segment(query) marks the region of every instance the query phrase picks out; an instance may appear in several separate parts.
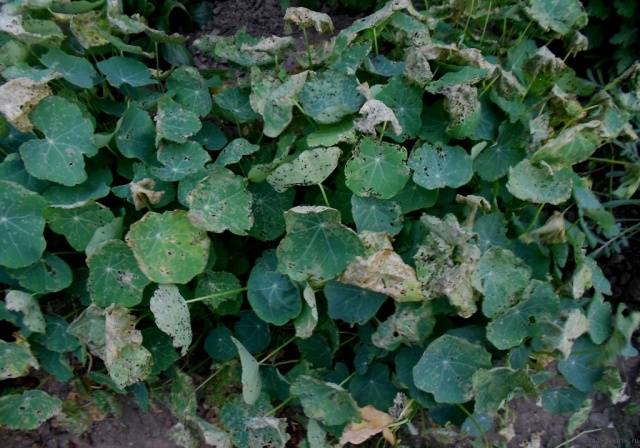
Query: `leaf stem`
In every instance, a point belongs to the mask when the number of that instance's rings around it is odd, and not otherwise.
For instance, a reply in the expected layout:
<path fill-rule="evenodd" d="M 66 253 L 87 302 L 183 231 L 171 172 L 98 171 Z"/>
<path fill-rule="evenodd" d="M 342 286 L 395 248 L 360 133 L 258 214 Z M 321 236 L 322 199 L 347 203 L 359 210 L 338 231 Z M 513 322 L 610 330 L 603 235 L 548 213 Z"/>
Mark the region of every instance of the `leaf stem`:
<path fill-rule="evenodd" d="M 469 26 L 471 18 L 475 10 L 475 0 L 472 0 L 471 5 L 471 10 L 468 16 L 467 15 L 467 19 L 462 35 L 461 34 L 460 44 L 462 45 L 466 36 L 467 30 Z"/>
<path fill-rule="evenodd" d="M 530 232 L 532 230 L 536 223 L 540 215 L 545 204 L 546 203 L 541 203 L 543 204 L 540 204 L 536 211 L 536 212 L 531 222 L 527 228 L 525 232 L 526 233 Z"/>
<path fill-rule="evenodd" d="M 615 164 L 626 166 L 632 165 L 632 163 L 630 162 L 621 161 L 613 159 L 605 158 L 589 157 L 588 160 L 596 162 L 600 162 L 604 163 Z"/>
<path fill-rule="evenodd" d="M 338 384 L 338 385 L 342 387 L 345 384 L 354 376 L 355 376 L 356 372 L 355 371 L 353 372 Z"/>
<path fill-rule="evenodd" d="M 322 195 L 324 202 L 327 207 L 331 207 L 327 196 L 323 186 L 322 183 L 319 183 L 318 186 Z"/>
<path fill-rule="evenodd" d="M 384 121 L 382 125 L 382 130 L 379 137 L 379 143 L 382 143 L 382 141 L 384 137 L 388 123 L 387 121 Z"/>
<path fill-rule="evenodd" d="M 377 36 L 377 32 L 375 26 L 372 29 L 374 44 L 374 50 L 376 55 L 378 55 L 379 51 L 378 44 Z"/>
<path fill-rule="evenodd" d="M 302 29 L 304 40 L 305 45 L 308 59 L 308 68 L 311 68 L 313 64 L 312 57 L 309 44 L 308 35 L 305 27 L 302 27 Z"/>
<path fill-rule="evenodd" d="M 215 298 L 219 298 L 237 294 L 245 291 L 249 288 L 246 287 L 230 290 L 215 293 L 186 300 L 187 304 L 193 303 L 209 299 Z"/>
<path fill-rule="evenodd" d="M 555 448 L 560 448 L 565 446 L 576 440 L 580 437 L 589 433 L 597 432 L 602 430 L 600 428 L 596 428 L 594 429 L 586 430 L 581 432 L 575 436 L 555 446 Z"/>
<path fill-rule="evenodd" d="M 294 341 L 297 337 L 294 335 L 288 339 L 283 343 L 258 362 L 261 365 L 265 363 L 268 360 L 279 352 L 284 348 Z"/>
<path fill-rule="evenodd" d="M 483 441 L 483 443 L 485 447 L 489 447 L 491 446 L 488 441 L 485 433 L 481 426 L 475 417 L 461 404 L 456 404 L 456 405 L 459 409 L 463 411 L 464 414 L 468 416 L 468 417 L 479 432 Z"/>
<path fill-rule="evenodd" d="M 287 404 L 294 398 L 293 396 L 289 396 L 289 397 L 265 414 L 265 417 L 267 417 L 275 414 Z"/>
<path fill-rule="evenodd" d="M 484 45 L 483 44 L 484 39 L 489 19 L 491 15 L 492 4 L 492 0 L 490 0 L 489 3 L 488 9 L 488 13 L 486 14 L 485 21 L 483 28 L 480 41 L 480 46 Z"/>

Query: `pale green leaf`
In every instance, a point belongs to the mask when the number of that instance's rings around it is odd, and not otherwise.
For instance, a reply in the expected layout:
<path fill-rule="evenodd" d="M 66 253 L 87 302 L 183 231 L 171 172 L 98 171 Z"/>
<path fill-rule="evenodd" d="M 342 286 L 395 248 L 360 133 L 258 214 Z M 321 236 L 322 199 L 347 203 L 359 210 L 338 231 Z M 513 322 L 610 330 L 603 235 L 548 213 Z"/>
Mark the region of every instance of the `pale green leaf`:
<path fill-rule="evenodd" d="M 0 425 L 13 430 L 32 430 L 36 429 L 43 423 L 52 417 L 60 413 L 62 409 L 62 402 L 57 398 L 52 396 L 41 390 L 28 390 L 20 394 L 10 394 L 0 397 Z"/>
<path fill-rule="evenodd" d="M 192 341 L 192 333 L 189 309 L 186 302 L 175 285 L 159 285 L 150 299 L 150 308 L 154 316 L 156 324 L 160 330 L 172 337 L 174 347 L 181 348 L 183 357 L 186 353 Z"/>
<path fill-rule="evenodd" d="M 126 84 L 132 87 L 139 87 L 157 83 L 151 77 L 151 72 L 144 63 L 132 58 L 120 56 L 115 56 L 97 63 L 98 68 L 106 77 L 109 83 L 118 89 L 122 84 Z"/>
<path fill-rule="evenodd" d="M 223 166 L 215 165 L 209 171 L 208 175 L 198 183 L 194 189 L 187 196 L 187 202 L 189 206 L 188 219 L 198 228 L 212 232 L 221 233 L 227 230 L 239 235 L 246 235 L 247 231 L 253 226 L 252 205 L 252 195 L 247 189 L 247 179 L 237 175 Z"/>
<path fill-rule="evenodd" d="M 570 198 L 573 183 L 570 172 L 566 170 L 554 171 L 547 165 L 536 165 L 526 159 L 509 169 L 509 178 L 506 185 L 509 192 L 519 199 L 530 202 L 542 204 L 547 203 L 556 205 L 564 202 Z"/>
<path fill-rule="evenodd" d="M 425 143 L 417 148 L 411 153 L 408 163 L 409 167 L 414 170 L 413 179 L 415 183 L 427 189 L 431 190 L 446 187 L 456 188 L 466 184 L 470 181 L 473 175 L 472 162 L 468 153 L 461 147 L 442 144 L 433 145 L 429 143 Z"/>
<path fill-rule="evenodd" d="M 163 96 L 158 102 L 158 109 L 155 117 L 156 127 L 156 143 L 163 139 L 178 143 L 184 143 L 201 129 L 202 125 L 197 114 L 190 110 L 183 107 L 167 96 Z"/>
<path fill-rule="evenodd" d="M 108 240 L 97 247 L 87 260 L 87 264 L 89 268 L 89 275 L 87 286 L 92 302 L 100 307 L 105 308 L 112 304 L 118 304 L 124 307 L 131 307 L 141 303 L 144 287 L 150 283 L 147 277 L 142 273 L 130 248 L 123 242 L 119 240 Z"/>
<path fill-rule="evenodd" d="M 126 242 L 131 248 L 142 272 L 152 281 L 159 283 L 171 283 L 184 284 L 204 270 L 209 256 L 210 240 L 205 232 L 194 227 L 189 220 L 185 211 L 177 210 L 161 214 L 153 212 L 149 212 L 139 221 L 132 224 L 126 236 Z"/>
<path fill-rule="evenodd" d="M 358 112 L 365 99 L 358 90 L 358 82 L 355 77 L 332 71 L 325 71 L 308 80 L 299 94 L 299 100 L 306 114 L 320 124 L 330 124 L 339 122 L 343 117 Z"/>
<path fill-rule="evenodd" d="M 96 230 L 114 219 L 111 210 L 98 203 L 92 202 L 80 207 L 72 208 L 48 208 L 45 212 L 45 217 L 49 226 L 54 232 L 65 236 L 66 239 L 73 248 L 78 251 L 84 251 Z"/>
<path fill-rule="evenodd" d="M 22 291 L 15 290 L 11 290 L 6 293 L 5 300 L 6 309 L 12 311 L 18 312 L 23 315 L 22 320 L 23 324 L 33 332 L 42 333 L 46 332 L 46 323 L 38 302 L 32 295 Z"/>
<path fill-rule="evenodd" d="M 297 158 L 281 165 L 277 168 L 267 177 L 267 181 L 271 184 L 276 191 L 281 192 L 285 191 L 289 187 L 300 185 L 301 186 L 316 185 L 321 183 L 334 171 L 337 166 L 341 151 L 338 147 L 333 147 L 325 148 L 324 147 L 306 150 L 299 154 Z"/>
<path fill-rule="evenodd" d="M 250 405 L 255 404 L 259 397 L 262 387 L 262 383 L 259 370 L 259 364 L 255 359 L 239 341 L 231 336 L 231 340 L 236 347 L 240 358 L 242 369 L 241 379 L 242 383 L 242 391 L 244 402 Z"/>

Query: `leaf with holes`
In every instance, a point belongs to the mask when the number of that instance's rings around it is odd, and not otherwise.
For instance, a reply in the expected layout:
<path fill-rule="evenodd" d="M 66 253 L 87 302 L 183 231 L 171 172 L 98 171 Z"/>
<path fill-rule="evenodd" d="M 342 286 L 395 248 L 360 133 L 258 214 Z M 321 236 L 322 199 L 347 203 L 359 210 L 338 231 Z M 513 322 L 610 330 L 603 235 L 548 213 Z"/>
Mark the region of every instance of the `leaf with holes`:
<path fill-rule="evenodd" d="M 39 390 L 28 390 L 20 394 L 10 394 L 0 397 L 0 425 L 13 430 L 32 430 L 37 428 L 43 423 L 54 416 L 60 413 L 62 409 L 62 403 L 59 399 Z"/>
<path fill-rule="evenodd" d="M 94 126 L 90 119 L 85 116 L 76 104 L 64 98 L 56 96 L 51 96 L 42 100 L 30 114 L 30 118 L 35 127 L 43 133 L 45 138 L 28 140 L 20 146 L 20 154 L 26 169 L 32 176 L 69 186 L 80 184 L 87 179 L 84 156 L 95 156 L 98 149 L 93 141 Z"/>
<path fill-rule="evenodd" d="M 400 192 L 406 184 L 410 175 L 410 171 L 406 164 L 407 154 L 403 147 L 388 143 L 379 142 L 374 139 L 365 137 L 359 143 L 345 167 L 346 184 L 349 189 L 359 196 L 371 196 L 383 199 L 390 199 Z"/>
<path fill-rule="evenodd" d="M 149 280 L 141 271 L 131 249 L 123 242 L 119 240 L 108 240 L 97 247 L 87 260 L 87 264 L 89 268 L 89 277 L 87 283 L 92 302 L 100 307 L 105 308 L 112 304 L 118 304 L 124 307 L 131 307 L 141 303 L 144 287 L 149 284 Z"/>
<path fill-rule="evenodd" d="M 304 151 L 296 158 L 290 162 L 285 163 L 276 168 L 267 178 L 270 185 L 278 192 L 282 192 L 293 186 L 305 186 L 321 184 L 337 167 L 339 158 L 341 154 L 341 150 L 337 147 L 323 148 L 321 147 Z"/>
<path fill-rule="evenodd" d="M 194 227 L 189 220 L 185 211 L 176 210 L 161 214 L 153 212 L 149 212 L 140 220 L 132 224 L 125 238 L 127 243 L 131 248 L 141 270 L 150 280 L 159 283 L 172 283 L 183 284 L 189 281 L 204 270 L 209 256 L 210 240 L 205 232 Z"/>
<path fill-rule="evenodd" d="M 361 254 L 363 249 L 360 240 L 354 232 L 340 223 L 340 214 L 337 210 L 327 207 L 297 206 L 285 212 L 286 235 L 281 241 L 277 249 L 278 263 L 278 270 L 296 281 L 304 281 L 308 280 L 321 281 L 332 279 L 339 275 L 355 257 Z"/>
<path fill-rule="evenodd" d="M 186 302 L 175 285 L 159 285 L 150 299 L 150 308 L 154 316 L 156 324 L 160 330 L 172 337 L 174 347 L 181 348 L 183 357 L 186 353 L 192 341 L 192 333 L 189 309 Z"/>
<path fill-rule="evenodd" d="M 212 232 L 221 233 L 227 230 L 238 235 L 246 235 L 247 231 L 253 226 L 253 217 L 251 212 L 252 204 L 252 195 L 247 189 L 247 179 L 236 175 L 228 169 L 217 165 L 211 168 L 207 176 L 199 182 L 193 190 L 187 195 L 187 202 L 189 206 L 188 218 L 195 227 Z"/>
<path fill-rule="evenodd" d="M 429 143 L 425 143 L 412 152 L 408 162 L 409 167 L 414 170 L 413 179 L 415 183 L 425 188 L 430 190 L 447 187 L 456 188 L 466 184 L 470 181 L 473 174 L 472 163 L 471 158 L 462 147 L 442 144 L 433 145 Z"/>

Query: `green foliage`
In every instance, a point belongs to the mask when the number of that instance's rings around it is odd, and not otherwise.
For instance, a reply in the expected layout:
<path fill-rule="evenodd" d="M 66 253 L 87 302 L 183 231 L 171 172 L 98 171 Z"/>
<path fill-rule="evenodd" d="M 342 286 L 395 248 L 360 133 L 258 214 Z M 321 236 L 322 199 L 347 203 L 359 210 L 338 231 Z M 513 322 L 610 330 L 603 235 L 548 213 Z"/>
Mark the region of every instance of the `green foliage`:
<path fill-rule="evenodd" d="M 637 356 L 633 338 L 640 315 L 607 301 L 613 290 L 594 257 L 620 249 L 634 238 L 638 226 L 615 217 L 640 187 L 638 142 L 640 67 L 634 47 L 638 10 L 621 0 L 606 9 L 596 2 L 537 0 L 474 3 L 391 1 L 340 31 L 333 42 L 307 42 L 299 49 L 294 36 L 257 38 L 240 29 L 233 37 L 202 33 L 192 44 L 213 61 L 210 68 L 196 68 L 176 25 L 205 24 L 206 3 L 133 1 L 62 2 L 14 0 L 0 8 L 0 282 L 4 292 L 0 315 L 11 330 L 0 343 L 0 377 L 12 386 L 0 396 L 0 425 L 13 429 L 33 429 L 51 417 L 82 430 L 88 408 L 29 389 L 27 376 L 40 369 L 81 392 L 88 383 L 101 412 L 115 410 L 111 393 L 132 393 L 144 408 L 152 401 L 163 401 L 179 420 L 170 433 L 178 443 L 232 447 L 333 446 L 345 434 L 383 433 L 387 438 L 422 409 L 437 424 L 462 423 L 466 409 L 474 410 L 462 429 L 479 437 L 473 422 L 484 428 L 517 394 L 540 395 L 543 407 L 553 413 L 571 413 L 571 431 L 584 420 L 591 405 L 588 393 L 602 391 L 615 403 L 624 389 L 614 367 L 617 355 Z M 302 30 L 331 31 L 328 15 L 297 7 L 287 10 L 285 22 Z M 196 414 L 199 405 L 220 411 L 216 425 Z M 598 25 L 613 23 L 618 31 L 614 36 L 598 36 Z M 371 405 L 396 423 L 369 422 L 372 412 Z M 344 2 L 348 8 L 369 8 L 376 2 Z M 307 440 L 286 430 L 305 426 Z"/>

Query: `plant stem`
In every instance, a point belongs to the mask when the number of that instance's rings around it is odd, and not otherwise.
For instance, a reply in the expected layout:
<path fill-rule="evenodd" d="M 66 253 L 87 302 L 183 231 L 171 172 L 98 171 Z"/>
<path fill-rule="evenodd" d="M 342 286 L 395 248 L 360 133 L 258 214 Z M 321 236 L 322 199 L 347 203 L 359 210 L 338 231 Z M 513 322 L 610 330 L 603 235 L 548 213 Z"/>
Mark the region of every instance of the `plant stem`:
<path fill-rule="evenodd" d="M 532 230 L 536 223 L 540 215 L 545 204 L 543 202 L 538 208 L 531 222 L 527 228 L 525 232 L 526 233 L 527 233 Z"/>
<path fill-rule="evenodd" d="M 265 363 L 268 360 L 275 355 L 292 342 L 296 339 L 296 336 L 294 335 L 279 346 L 258 362 L 261 365 Z"/>
<path fill-rule="evenodd" d="M 311 68 L 313 64 L 312 57 L 310 49 L 308 37 L 307 33 L 306 28 L 303 27 L 302 29 L 304 40 L 305 45 L 308 59 L 308 64 L 309 68 Z"/>
<path fill-rule="evenodd" d="M 331 207 L 327 196 L 323 186 L 320 182 L 319 184 L 317 184 L 321 192 L 324 202 L 327 207 Z"/>
<path fill-rule="evenodd" d="M 475 417 L 461 404 L 456 404 L 457 407 L 462 410 L 464 414 L 468 416 L 468 417 L 479 432 L 480 435 L 483 440 L 483 443 L 485 447 L 489 447 L 491 446 L 488 441 L 485 433 L 481 426 Z"/>
<path fill-rule="evenodd" d="M 554 448 L 560 448 L 567 445 L 576 440 L 580 437 L 586 434 L 600 431 L 601 429 L 599 428 L 595 428 L 597 429 L 592 429 L 583 431 L 578 434 L 575 436 L 561 443 Z"/>
<path fill-rule="evenodd" d="M 386 130 L 388 122 L 386 121 L 384 121 L 382 125 L 382 130 L 379 137 L 379 143 L 382 143 L 382 141 L 384 137 Z"/>
<path fill-rule="evenodd" d="M 342 386 L 348 382 L 348 381 L 357 373 L 354 371 L 342 381 L 337 385 Z"/>
<path fill-rule="evenodd" d="M 377 36 L 377 32 L 375 27 L 372 28 L 372 29 L 374 44 L 374 50 L 376 55 L 378 55 L 379 51 L 378 46 Z"/>
<path fill-rule="evenodd" d="M 235 362 L 235 358 L 234 360 L 224 363 L 217 368 L 214 372 L 195 388 L 194 392 L 196 392 L 202 388 L 203 387 L 216 376 L 233 362 Z"/>
<path fill-rule="evenodd" d="M 472 0 L 471 5 L 471 11 L 467 17 L 467 19 L 462 35 L 461 34 L 460 44 L 463 44 L 471 18 L 475 10 L 475 0 Z"/>
<path fill-rule="evenodd" d="M 275 414 L 281 409 L 294 398 L 293 396 L 289 396 L 289 397 L 265 414 L 265 417 L 270 416 Z"/>
<path fill-rule="evenodd" d="M 197 297 L 192 299 L 186 300 L 187 304 L 193 303 L 209 299 L 215 298 L 219 298 L 237 294 L 246 291 L 248 287 L 245 287 L 236 289 L 224 291 L 203 296 Z"/>
<path fill-rule="evenodd" d="M 605 163 L 622 165 L 623 166 L 628 166 L 633 164 L 630 162 L 621 161 L 613 159 L 605 158 L 589 157 L 588 160 L 596 162 L 600 162 Z"/>
<path fill-rule="evenodd" d="M 489 3 L 488 9 L 488 13 L 486 14 L 485 21 L 482 32 L 480 42 L 480 46 L 484 45 L 483 44 L 484 39 L 489 19 L 491 15 L 492 4 L 492 0 L 490 0 Z"/>

